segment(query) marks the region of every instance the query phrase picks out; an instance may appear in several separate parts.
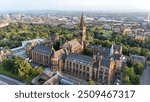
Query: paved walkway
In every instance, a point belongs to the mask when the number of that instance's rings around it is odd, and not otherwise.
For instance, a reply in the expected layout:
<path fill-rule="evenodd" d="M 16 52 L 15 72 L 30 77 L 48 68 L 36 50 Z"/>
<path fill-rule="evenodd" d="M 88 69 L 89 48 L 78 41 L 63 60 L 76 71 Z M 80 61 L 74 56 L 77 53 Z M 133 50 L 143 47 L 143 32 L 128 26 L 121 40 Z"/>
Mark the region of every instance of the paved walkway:
<path fill-rule="evenodd" d="M 8 84 L 0 80 L 0 85 L 8 85 Z"/>

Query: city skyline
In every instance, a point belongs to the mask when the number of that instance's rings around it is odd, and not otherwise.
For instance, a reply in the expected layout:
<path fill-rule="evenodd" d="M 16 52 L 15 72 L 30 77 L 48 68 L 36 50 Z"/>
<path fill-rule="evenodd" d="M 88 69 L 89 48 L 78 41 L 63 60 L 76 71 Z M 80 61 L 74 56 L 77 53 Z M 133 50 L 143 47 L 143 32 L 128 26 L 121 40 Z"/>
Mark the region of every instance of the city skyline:
<path fill-rule="evenodd" d="M 3 11 L 23 10 L 74 10 L 91 11 L 111 11 L 115 12 L 122 11 L 131 11 L 129 12 L 136 11 L 150 11 L 150 6 L 147 4 L 149 4 L 147 0 L 91 0 L 76 0 L 72 1 L 68 0 L 34 0 L 27 1 L 23 0 L 22 1 L 14 0 L 6 0 L 4 1 L 0 0 L 0 10 Z"/>

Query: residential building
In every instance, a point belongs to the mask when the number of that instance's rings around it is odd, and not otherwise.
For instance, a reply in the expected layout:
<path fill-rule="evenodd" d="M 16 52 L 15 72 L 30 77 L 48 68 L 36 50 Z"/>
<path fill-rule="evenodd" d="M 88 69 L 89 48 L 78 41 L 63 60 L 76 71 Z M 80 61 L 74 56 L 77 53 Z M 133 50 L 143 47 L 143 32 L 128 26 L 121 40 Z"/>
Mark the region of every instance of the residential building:
<path fill-rule="evenodd" d="M 8 50 L 1 47 L 0 50 L 0 63 L 2 63 L 3 59 L 11 57 L 11 52 Z"/>

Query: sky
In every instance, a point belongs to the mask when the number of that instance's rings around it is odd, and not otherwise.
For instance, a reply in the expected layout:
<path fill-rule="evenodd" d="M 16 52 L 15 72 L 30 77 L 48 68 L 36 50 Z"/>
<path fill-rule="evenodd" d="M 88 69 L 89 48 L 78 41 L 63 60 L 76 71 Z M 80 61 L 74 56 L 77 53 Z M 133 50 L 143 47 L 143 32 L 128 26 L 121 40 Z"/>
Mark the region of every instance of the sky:
<path fill-rule="evenodd" d="M 150 11 L 150 1 L 148 0 L 0 0 L 0 10 L 4 10 L 2 11 L 9 10 L 71 10 L 94 11 L 113 11 L 134 11 L 143 10 Z"/>

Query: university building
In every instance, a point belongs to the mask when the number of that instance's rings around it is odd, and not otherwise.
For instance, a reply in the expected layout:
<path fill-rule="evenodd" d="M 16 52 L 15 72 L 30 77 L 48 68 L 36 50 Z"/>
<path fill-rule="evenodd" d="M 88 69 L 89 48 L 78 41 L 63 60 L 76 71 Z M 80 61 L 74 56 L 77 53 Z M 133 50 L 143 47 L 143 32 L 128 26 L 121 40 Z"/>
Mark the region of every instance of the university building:
<path fill-rule="evenodd" d="M 47 46 L 36 44 L 30 44 L 30 46 L 27 46 L 26 49 L 27 55 L 35 62 L 43 65 L 48 66 L 54 71 L 52 72 L 57 72 L 67 73 L 74 76 L 87 80 L 93 80 L 98 81 L 104 84 L 111 84 L 112 79 L 115 72 L 121 68 L 122 62 L 122 47 L 117 45 L 111 45 L 113 46 L 109 49 L 110 48 L 96 47 L 92 47 L 93 53 L 93 57 L 82 55 L 82 53 L 87 44 L 86 39 L 86 26 L 84 18 L 82 13 L 80 27 L 80 33 L 79 31 L 80 38 L 78 39 L 74 39 L 70 41 L 68 41 L 61 45 L 59 50 L 55 51 L 51 42 Z"/>
<path fill-rule="evenodd" d="M 97 47 L 93 47 L 93 53 L 94 51 L 93 58 L 94 62 L 93 67 L 93 79 L 97 81 L 99 81 L 105 84 L 111 84 L 111 82 L 115 73 L 120 70 L 121 70 L 122 64 L 122 46 L 117 45 L 113 45 L 113 43 L 110 49 L 108 48 L 103 47 L 99 46 Z"/>
<path fill-rule="evenodd" d="M 92 78 L 93 65 L 93 61 L 92 57 L 87 56 L 83 55 L 81 55 L 74 53 L 69 53 L 66 59 L 65 60 L 65 65 L 63 69 L 61 70 L 64 71 L 66 73 L 68 73 L 75 76 L 82 78 L 86 80 L 91 80 Z"/>

